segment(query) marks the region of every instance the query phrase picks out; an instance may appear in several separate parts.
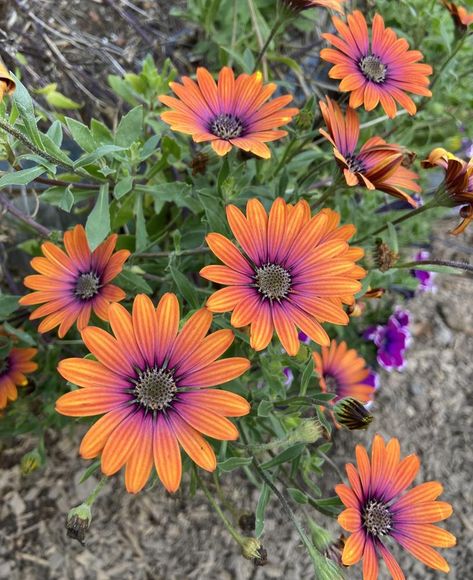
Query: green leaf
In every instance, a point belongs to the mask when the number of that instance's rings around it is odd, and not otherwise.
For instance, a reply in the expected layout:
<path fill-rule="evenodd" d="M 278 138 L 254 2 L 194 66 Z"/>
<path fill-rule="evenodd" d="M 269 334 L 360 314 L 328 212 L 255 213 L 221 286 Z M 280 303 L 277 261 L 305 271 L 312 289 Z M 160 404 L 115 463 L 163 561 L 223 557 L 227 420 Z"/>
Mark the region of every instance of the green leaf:
<path fill-rule="evenodd" d="M 96 150 L 98 146 L 91 132 L 87 126 L 80 122 L 74 119 L 66 117 L 65 120 L 68 128 L 73 138 L 80 147 L 85 151 L 90 153 Z"/>
<path fill-rule="evenodd" d="M 171 183 L 167 183 L 159 184 L 147 187 L 145 191 L 154 198 L 155 212 L 159 214 L 165 202 L 173 203 L 178 207 L 184 207 L 189 209 L 196 214 L 201 211 L 201 207 L 199 203 L 192 195 L 192 186 L 188 184 L 180 182 L 175 182 Z M 145 190 L 141 186 L 139 190 Z"/>
<path fill-rule="evenodd" d="M 42 134 L 41 139 L 42 137 L 43 146 L 42 148 L 48 153 L 54 157 L 59 161 L 61 161 L 64 167 L 72 167 L 73 163 L 71 159 L 65 154 L 47 134 Z"/>
<path fill-rule="evenodd" d="M 273 408 L 273 404 L 271 401 L 263 400 L 259 403 L 257 410 L 257 415 L 261 417 L 269 417 Z"/>
<path fill-rule="evenodd" d="M 34 339 L 29 334 L 25 332 L 20 329 L 14 327 L 7 322 L 5 320 L 2 325 L 5 331 L 10 335 L 16 336 L 19 340 L 29 345 L 29 346 L 33 346 L 36 344 Z"/>
<path fill-rule="evenodd" d="M 89 215 L 86 224 L 86 233 L 91 251 L 95 250 L 106 237 L 110 231 L 109 193 L 109 188 L 108 184 L 102 184 L 95 205 L 92 211 Z"/>
<path fill-rule="evenodd" d="M 310 356 L 309 360 L 306 367 L 303 372 L 301 379 L 301 382 L 299 394 L 301 396 L 305 396 L 309 385 L 310 380 L 313 375 L 314 369 L 314 361 L 312 356 Z"/>
<path fill-rule="evenodd" d="M 261 465 L 261 468 L 267 470 L 286 462 L 291 461 L 300 455 L 304 450 L 306 445 L 303 443 L 299 443 L 286 449 L 280 453 L 275 457 Z"/>
<path fill-rule="evenodd" d="M 133 176 L 128 176 L 123 178 L 117 182 L 114 188 L 114 198 L 119 199 L 131 191 L 133 184 Z"/>
<path fill-rule="evenodd" d="M 260 538 L 264 530 L 265 511 L 269 501 L 271 493 L 270 487 L 265 483 L 263 483 L 260 496 L 258 502 L 255 513 L 255 537 Z"/>
<path fill-rule="evenodd" d="M 111 154 L 117 152 L 126 150 L 124 149 L 126 148 L 115 145 L 103 145 L 90 154 L 80 157 L 74 164 L 74 168 L 79 168 L 93 163 L 99 159 L 103 157 Z"/>
<path fill-rule="evenodd" d="M 125 115 L 121 120 L 118 126 L 115 137 L 115 141 L 118 146 L 128 147 L 142 136 L 143 129 L 143 108 L 141 105 L 134 108 Z"/>
<path fill-rule="evenodd" d="M 0 319 L 3 320 L 7 318 L 20 307 L 18 302 L 19 296 L 9 295 L 0 293 Z"/>
<path fill-rule="evenodd" d="M 56 108 L 69 110 L 80 109 L 83 105 L 74 101 L 56 90 L 53 90 L 48 92 L 45 96 L 45 98 L 49 105 Z"/>
<path fill-rule="evenodd" d="M 0 335 L 0 359 L 5 359 L 9 354 L 13 346 L 13 341 L 11 340 L 6 336 L 4 336 Z"/>
<path fill-rule="evenodd" d="M 153 135 L 145 142 L 141 150 L 140 155 L 140 161 L 144 161 L 155 152 L 156 152 L 160 137 L 159 135 Z"/>
<path fill-rule="evenodd" d="M 63 137 L 62 126 L 59 120 L 55 120 L 49 128 L 46 134 L 59 148 L 61 146 Z"/>
<path fill-rule="evenodd" d="M 124 269 L 114 280 L 114 284 L 115 284 L 130 292 L 136 293 L 138 292 L 142 292 L 146 294 L 150 294 L 154 291 L 152 289 L 142 276 L 134 272 L 129 269 Z"/>
<path fill-rule="evenodd" d="M 26 132 L 35 145 L 43 150 L 43 146 L 40 133 L 37 127 L 36 119 L 34 111 L 33 102 L 27 90 L 18 78 L 12 74 L 12 76 L 16 84 L 16 88 L 12 98 L 14 104 L 18 110 L 20 116 L 24 123 Z"/>
<path fill-rule="evenodd" d="M 103 123 L 95 119 L 92 119 L 91 124 L 91 132 L 94 139 L 100 144 L 113 144 L 114 137 L 112 133 L 108 127 Z"/>
<path fill-rule="evenodd" d="M 337 516 L 341 512 L 343 508 L 343 504 L 338 496 L 332 496 L 334 497 L 319 499 L 312 499 L 310 503 L 316 507 L 321 512 L 329 516 Z"/>
<path fill-rule="evenodd" d="M 243 466 L 250 465 L 253 459 L 252 457 L 231 457 L 218 464 L 218 470 L 225 472 L 230 472 Z"/>
<path fill-rule="evenodd" d="M 3 174 L 0 180 L 0 187 L 4 187 L 10 185 L 26 185 L 41 175 L 45 173 L 46 170 L 42 167 L 30 167 L 32 168 L 23 169 L 15 172 L 7 173 Z"/>
<path fill-rule="evenodd" d="M 101 463 L 101 459 L 97 459 L 85 470 L 79 481 L 79 485 L 83 483 L 93 475 L 99 468 Z"/>
<path fill-rule="evenodd" d="M 136 196 L 135 204 L 136 228 L 136 247 L 135 245 L 136 252 L 142 251 L 148 244 L 149 240 L 144 216 L 143 207 L 143 196 L 140 194 Z"/>
<path fill-rule="evenodd" d="M 296 488 L 288 487 L 287 490 L 290 495 L 294 500 L 295 501 L 300 504 L 307 504 L 309 500 L 308 499 L 307 495 L 298 489 Z"/>
<path fill-rule="evenodd" d="M 71 185 L 68 185 L 65 190 L 63 196 L 60 201 L 58 205 L 59 208 L 69 213 L 71 210 L 74 204 L 75 199 L 73 194 Z"/>
<path fill-rule="evenodd" d="M 192 308 L 197 309 L 201 307 L 201 302 L 193 285 L 189 281 L 187 277 L 181 272 L 173 266 L 169 267 L 173 279 L 180 294 L 182 295 Z"/>

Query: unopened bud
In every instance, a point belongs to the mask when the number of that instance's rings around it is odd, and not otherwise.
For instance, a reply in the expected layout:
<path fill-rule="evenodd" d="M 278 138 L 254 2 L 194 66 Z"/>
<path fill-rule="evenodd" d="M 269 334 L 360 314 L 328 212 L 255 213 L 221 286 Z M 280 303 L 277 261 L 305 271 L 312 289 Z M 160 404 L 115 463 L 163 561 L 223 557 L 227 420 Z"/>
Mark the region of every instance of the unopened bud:
<path fill-rule="evenodd" d="M 296 128 L 303 130 L 308 130 L 312 127 L 314 120 L 314 113 L 310 110 L 305 108 L 300 111 L 295 120 Z"/>
<path fill-rule="evenodd" d="M 363 295 L 363 298 L 372 299 L 380 299 L 385 294 L 386 290 L 385 288 L 369 288 L 367 292 Z"/>
<path fill-rule="evenodd" d="M 261 546 L 260 542 L 256 538 L 252 537 L 244 537 L 242 545 L 242 554 L 245 559 L 252 560 L 258 560 L 261 556 L 260 552 Z"/>
<path fill-rule="evenodd" d="M 43 459 L 37 448 L 32 450 L 26 453 L 21 459 L 20 468 L 22 475 L 29 475 L 35 471 L 43 465 Z"/>
<path fill-rule="evenodd" d="M 332 534 L 327 530 L 321 527 L 312 520 L 309 520 L 309 526 L 313 543 L 318 550 L 323 552 L 333 541 Z"/>
<path fill-rule="evenodd" d="M 321 435 L 322 431 L 321 425 L 317 420 L 313 419 L 305 419 L 288 435 L 288 441 L 290 444 L 303 443 L 313 443 L 319 439 Z"/>
<path fill-rule="evenodd" d="M 340 400 L 334 405 L 333 410 L 336 419 L 339 424 L 350 430 L 354 430 L 367 429 L 373 418 L 362 403 L 352 397 L 348 397 Z"/>
<path fill-rule="evenodd" d="M 66 523 L 67 536 L 77 540 L 83 545 L 87 531 L 90 526 L 92 519 L 91 507 L 85 503 L 82 504 L 70 510 L 67 516 Z"/>

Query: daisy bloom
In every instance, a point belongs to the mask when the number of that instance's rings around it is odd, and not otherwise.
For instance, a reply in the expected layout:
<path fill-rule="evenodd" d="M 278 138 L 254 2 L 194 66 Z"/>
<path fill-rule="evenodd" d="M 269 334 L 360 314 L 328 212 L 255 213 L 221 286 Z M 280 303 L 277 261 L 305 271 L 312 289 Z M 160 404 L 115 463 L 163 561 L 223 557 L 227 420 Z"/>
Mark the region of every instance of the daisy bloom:
<path fill-rule="evenodd" d="M 445 7 L 450 13 L 456 26 L 461 30 L 464 31 L 473 23 L 473 13 L 468 13 L 464 7 L 459 7 L 456 3 L 446 0 L 442 0 L 442 3 Z"/>
<path fill-rule="evenodd" d="M 347 16 L 348 24 L 335 16 L 332 21 L 340 36 L 328 33 L 322 35 L 336 48 L 326 48 L 321 51 L 321 58 L 335 65 L 328 74 L 331 78 L 342 79 L 339 88 L 342 92 L 350 92 L 350 106 L 356 108 L 364 104 L 366 110 L 371 111 L 380 103 L 387 115 L 392 119 L 396 116 L 396 102 L 411 115 L 416 114 L 416 105 L 406 92 L 431 97 L 428 75 L 432 74 L 432 66 L 417 62 L 423 58 L 422 52 L 410 50 L 406 40 L 398 37 L 391 28 L 385 28 L 382 16 L 376 13 L 372 25 L 371 40 L 364 15 L 358 10 Z"/>
<path fill-rule="evenodd" d="M 375 435 L 372 445 L 371 462 L 365 447 L 356 445 L 357 469 L 351 462 L 345 466 L 350 485 L 340 484 L 334 488 L 346 508 L 339 516 L 338 520 L 343 529 L 351 533 L 345 544 L 341 562 L 348 567 L 363 560 L 363 580 L 374 580 L 378 578 L 378 558 L 382 557 L 392 577 L 396 580 L 404 580 L 405 576 L 386 544 L 387 539 L 391 538 L 427 566 L 445 572 L 450 571 L 447 562 L 433 547 L 450 547 L 455 545 L 456 539 L 451 533 L 433 524 L 449 517 L 452 512 L 451 504 L 437 500 L 443 490 L 442 484 L 434 481 L 421 484 L 406 491 L 414 480 L 420 468 L 420 461 L 414 453 L 401 460 L 399 440 L 393 438 L 386 445 L 381 435 Z"/>
<path fill-rule="evenodd" d="M 2 101 L 5 94 L 12 95 L 15 89 L 15 83 L 4 64 L 0 58 L 0 102 Z"/>
<path fill-rule="evenodd" d="M 182 84 L 171 82 L 170 86 L 178 98 L 162 95 L 158 99 L 172 109 L 161 114 L 161 119 L 171 126 L 173 130 L 192 135 L 194 142 L 210 141 L 213 149 L 220 156 L 227 154 L 233 146 L 266 159 L 271 157 L 270 149 L 265 143 L 279 139 L 287 135 L 287 131 L 275 129 L 286 124 L 300 111 L 296 108 L 283 109 L 293 99 L 291 95 L 280 96 L 266 103 L 277 87 L 274 83 L 263 84 L 262 75 L 259 71 L 251 75 L 241 74 L 235 79 L 233 70 L 226 66 L 220 71 L 217 84 L 207 69 L 200 67 L 197 71 L 197 83 L 187 77 L 182 77 Z"/>
<path fill-rule="evenodd" d="M 33 348 L 21 348 L 13 347 L 6 357 L 0 359 L 0 410 L 5 408 L 9 401 L 15 401 L 18 395 L 17 390 L 17 386 L 26 386 L 28 381 L 26 374 L 34 372 L 39 366 L 31 360 L 37 353 L 37 349 Z"/>
<path fill-rule="evenodd" d="M 24 280 L 25 286 L 36 291 L 22 297 L 19 302 L 23 305 L 41 305 L 30 315 L 31 320 L 45 317 L 38 327 L 40 334 L 59 326 L 58 335 L 61 339 L 76 321 L 79 330 L 85 328 L 89 321 L 92 311 L 103 320 L 108 320 L 108 307 L 110 303 L 123 300 L 126 295 L 123 290 L 110 283 L 121 271 L 124 263 L 130 254 L 129 250 L 120 250 L 114 253 L 117 237 L 116 233 L 110 236 L 91 253 L 83 226 L 77 224 L 74 229 L 64 234 L 65 252 L 51 242 L 45 242 L 42 246 L 43 257 L 36 257 L 31 260 L 31 267 L 40 274 L 27 276 Z"/>
<path fill-rule="evenodd" d="M 422 166 L 426 168 L 441 167 L 445 172 L 445 178 L 443 183 L 436 195 L 439 205 L 450 207 L 461 205 L 460 214 L 462 221 L 454 230 L 450 231 L 451 234 L 456 235 L 462 233 L 473 219 L 473 158 L 468 163 L 442 148 L 436 148 L 430 154 L 427 160 L 422 161 Z"/>
<path fill-rule="evenodd" d="M 319 105 L 328 130 L 320 129 L 320 133 L 334 146 L 333 152 L 338 164 L 344 175 L 347 184 L 351 186 L 361 186 L 371 190 L 379 190 L 408 202 L 413 208 L 417 206 L 416 202 L 405 190 L 420 193 L 421 189 L 415 180 L 419 178 L 416 173 L 403 166 L 404 151 L 402 147 L 396 144 L 389 144 L 380 137 L 375 136 L 366 141 L 358 151 L 356 151 L 360 133 L 360 124 L 358 115 L 354 109 L 348 106 L 345 117 L 338 104 L 327 97 L 327 103 L 321 101 Z"/>
<path fill-rule="evenodd" d="M 330 339 L 320 323 L 348 324 L 349 319 L 342 305 L 352 303 L 361 286 L 359 280 L 365 276 L 365 271 L 354 263 L 363 256 L 363 249 L 349 247 L 348 241 L 356 231 L 353 225 L 339 226 L 339 214 L 327 208 L 312 217 L 309 204 L 302 200 L 293 206 L 278 198 L 273 202 L 269 216 L 258 199 L 249 200 L 246 207 L 246 216 L 236 207 L 230 204 L 226 209 L 229 225 L 241 249 L 221 234 L 211 233 L 205 238 L 211 250 L 225 264 L 205 266 L 200 273 L 205 279 L 227 286 L 215 292 L 207 301 L 207 308 L 218 313 L 232 311 L 231 323 L 235 328 L 251 325 L 250 340 L 251 347 L 258 351 L 267 347 L 275 331 L 288 355 L 295 356 L 300 346 L 297 328 L 318 344 L 329 345 Z"/>
<path fill-rule="evenodd" d="M 235 393 L 209 388 L 236 379 L 249 368 L 249 360 L 236 357 L 217 360 L 232 344 L 235 335 L 229 330 L 220 330 L 206 336 L 212 321 L 212 314 L 206 309 L 199 310 L 190 317 L 179 332 L 180 313 L 177 297 L 169 292 L 160 299 L 156 309 L 149 297 L 140 294 L 135 298 L 131 315 L 122 305 L 115 303 L 109 307 L 109 320 L 113 335 L 97 327 L 89 326 L 82 331 L 82 340 L 97 360 L 73 358 L 61 361 L 57 369 L 65 379 L 81 387 L 60 397 L 55 406 L 60 414 L 78 417 L 104 415 L 89 429 L 82 441 L 79 451 L 84 459 L 91 459 L 101 454 L 102 472 L 109 477 L 126 465 L 125 481 L 128 492 L 137 493 L 146 485 L 154 463 L 158 477 L 169 492 L 175 492 L 180 485 L 182 468 L 180 446 L 194 462 L 205 470 L 212 471 L 217 467 L 214 450 L 201 434 L 220 440 L 235 440 L 238 436 L 237 428 L 226 418 L 246 415 L 250 409 L 248 402 Z"/>
<path fill-rule="evenodd" d="M 323 392 L 335 393 L 336 397 L 331 401 L 335 403 L 342 398 L 351 397 L 365 404 L 372 401 L 376 389 L 373 380 L 373 376 L 364 359 L 359 355 L 355 349 L 348 349 L 346 342 L 337 343 L 337 341 L 332 340 L 329 347 L 323 346 L 320 354 L 313 351 L 314 368 L 320 378 L 320 386 Z"/>
<path fill-rule="evenodd" d="M 283 4 L 293 11 L 298 12 L 306 10 L 317 7 L 321 7 L 336 11 L 343 14 L 344 11 L 343 6 L 346 0 L 282 0 Z"/>

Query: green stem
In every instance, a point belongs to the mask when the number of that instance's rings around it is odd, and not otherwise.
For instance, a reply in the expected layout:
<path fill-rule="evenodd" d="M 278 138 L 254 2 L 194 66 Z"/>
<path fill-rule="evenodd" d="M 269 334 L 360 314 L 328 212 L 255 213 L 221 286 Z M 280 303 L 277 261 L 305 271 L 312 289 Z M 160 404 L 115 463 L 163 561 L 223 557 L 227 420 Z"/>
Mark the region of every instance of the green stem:
<path fill-rule="evenodd" d="M 453 268 L 457 268 L 469 272 L 473 272 L 473 264 L 471 264 L 464 262 L 445 260 L 437 260 L 434 259 L 430 260 L 424 260 L 414 261 L 395 265 L 392 267 L 397 269 L 404 268 L 414 269 L 419 266 L 426 265 L 432 265 L 445 266 Z"/>
<path fill-rule="evenodd" d="M 103 476 L 95 488 L 87 498 L 84 503 L 90 507 L 92 506 L 100 492 L 108 481 L 108 477 L 107 476 Z"/>
<path fill-rule="evenodd" d="M 437 71 L 435 71 L 435 75 L 433 78 L 429 88 L 432 92 L 432 90 L 439 79 L 449 64 L 461 49 L 468 35 L 466 31 L 457 41 L 455 46 L 450 54 L 445 60 Z"/>
<path fill-rule="evenodd" d="M 285 19 L 283 17 L 279 16 L 276 20 L 270 33 L 257 58 L 254 67 L 253 72 L 256 72 L 267 50 L 269 45 L 277 33 L 280 27 L 283 23 Z"/>
<path fill-rule="evenodd" d="M 436 200 L 432 200 L 427 203 L 409 212 L 390 222 L 385 223 L 385 224 L 376 230 L 369 233 L 361 238 L 354 240 L 353 243 L 357 244 L 361 243 L 370 238 L 382 232 L 388 228 L 390 224 L 394 226 L 403 222 L 413 217 L 417 216 L 426 211 L 432 208 L 437 206 Z"/>
<path fill-rule="evenodd" d="M 210 249 L 206 247 L 200 247 L 191 249 L 178 251 L 174 250 L 170 251 L 148 252 L 144 252 L 135 254 L 134 257 L 149 258 L 153 258 L 168 257 L 174 254 L 177 256 L 184 256 L 209 253 Z"/>

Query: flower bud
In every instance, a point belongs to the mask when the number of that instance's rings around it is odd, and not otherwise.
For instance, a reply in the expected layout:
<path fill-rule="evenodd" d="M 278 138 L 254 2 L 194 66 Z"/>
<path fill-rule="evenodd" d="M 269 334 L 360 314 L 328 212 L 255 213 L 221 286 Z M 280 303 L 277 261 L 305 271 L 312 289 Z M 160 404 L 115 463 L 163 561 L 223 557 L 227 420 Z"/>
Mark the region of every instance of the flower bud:
<path fill-rule="evenodd" d="M 333 541 L 332 534 L 327 530 L 321 527 L 312 520 L 309 520 L 309 526 L 313 543 L 318 550 L 323 552 Z"/>
<path fill-rule="evenodd" d="M 43 465 L 43 459 L 37 448 L 32 450 L 26 453 L 21 459 L 20 468 L 22 475 L 28 475 L 35 471 Z"/>
<path fill-rule="evenodd" d="M 90 526 L 92 519 L 91 507 L 85 503 L 82 504 L 70 510 L 67 516 L 66 523 L 67 536 L 77 540 L 83 545 L 87 531 Z"/>
<path fill-rule="evenodd" d="M 340 400 L 334 405 L 333 410 L 336 419 L 339 424 L 350 430 L 366 429 L 373 419 L 373 416 L 369 414 L 364 405 L 357 400 L 351 397 L 347 397 Z"/>
<path fill-rule="evenodd" d="M 314 120 L 314 113 L 307 108 L 303 108 L 296 117 L 295 122 L 297 128 L 303 130 L 308 130 L 312 127 Z"/>
<path fill-rule="evenodd" d="M 260 542 L 254 537 L 244 537 L 241 547 L 242 549 L 242 554 L 245 559 L 252 560 L 257 560 L 261 558 L 260 550 L 261 546 Z"/>
<path fill-rule="evenodd" d="M 303 443 L 313 443 L 319 439 L 321 435 L 322 431 L 321 425 L 317 420 L 313 419 L 305 419 L 288 435 L 288 443 L 292 445 L 292 444 Z"/>

